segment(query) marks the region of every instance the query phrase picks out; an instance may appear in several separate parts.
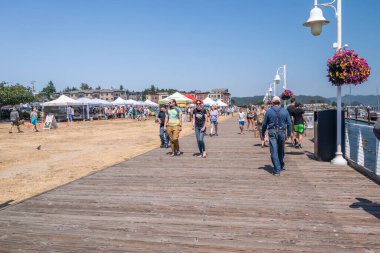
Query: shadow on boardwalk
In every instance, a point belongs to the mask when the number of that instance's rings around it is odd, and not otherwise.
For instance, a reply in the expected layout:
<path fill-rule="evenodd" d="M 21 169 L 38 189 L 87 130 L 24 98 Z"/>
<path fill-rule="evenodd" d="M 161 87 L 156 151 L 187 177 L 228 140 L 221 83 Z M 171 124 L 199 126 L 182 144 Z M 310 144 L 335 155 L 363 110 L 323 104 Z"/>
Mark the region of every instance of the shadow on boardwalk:
<path fill-rule="evenodd" d="M 194 136 L 189 136 L 180 140 L 183 156 L 169 157 L 164 149 L 156 149 L 132 159 L 30 199 L 16 205 L 7 207 L 0 211 L 0 251 L 11 252 L 19 251 L 44 252 L 223 252 L 380 252 L 380 232 L 378 216 L 378 204 L 380 200 L 380 187 L 349 167 L 339 167 L 309 159 L 313 144 L 307 139 L 302 150 L 287 148 L 286 169 L 279 177 L 272 177 L 269 149 L 256 146 L 259 142 L 250 131 L 243 135 L 236 134 L 238 127 L 236 118 L 220 124 L 219 137 L 206 138 L 208 158 L 204 159 L 192 156 L 197 150 Z"/>

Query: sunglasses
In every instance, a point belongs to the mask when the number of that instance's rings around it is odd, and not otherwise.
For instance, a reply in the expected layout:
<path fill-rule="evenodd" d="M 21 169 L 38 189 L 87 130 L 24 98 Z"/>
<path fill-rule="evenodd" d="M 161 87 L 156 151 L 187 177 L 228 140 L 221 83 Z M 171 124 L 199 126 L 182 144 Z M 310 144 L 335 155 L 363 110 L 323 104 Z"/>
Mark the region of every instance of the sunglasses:
<path fill-rule="evenodd" d="M 197 105 L 201 105 L 201 103 L 196 103 Z"/>

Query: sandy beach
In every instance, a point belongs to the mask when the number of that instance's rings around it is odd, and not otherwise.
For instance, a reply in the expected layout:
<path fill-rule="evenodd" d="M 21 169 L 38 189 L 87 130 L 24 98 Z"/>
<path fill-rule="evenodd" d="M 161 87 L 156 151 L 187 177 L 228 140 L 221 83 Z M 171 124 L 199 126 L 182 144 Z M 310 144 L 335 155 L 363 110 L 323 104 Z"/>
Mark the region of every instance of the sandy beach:
<path fill-rule="evenodd" d="M 118 120 L 78 122 L 68 126 L 66 122 L 59 123 L 59 128 L 54 130 L 42 130 L 36 133 L 30 128 L 22 126 L 23 133 L 8 133 L 10 124 L 0 124 L 0 137 L 2 144 L 0 148 L 0 204 L 9 201 L 13 204 L 25 199 L 46 191 L 112 165 L 119 163 L 155 148 L 159 147 L 158 124 L 153 121 L 141 121 L 118 119 Z M 184 126 L 181 135 L 182 137 L 192 133 L 191 123 L 187 122 Z M 222 116 L 221 121 L 226 120 Z"/>

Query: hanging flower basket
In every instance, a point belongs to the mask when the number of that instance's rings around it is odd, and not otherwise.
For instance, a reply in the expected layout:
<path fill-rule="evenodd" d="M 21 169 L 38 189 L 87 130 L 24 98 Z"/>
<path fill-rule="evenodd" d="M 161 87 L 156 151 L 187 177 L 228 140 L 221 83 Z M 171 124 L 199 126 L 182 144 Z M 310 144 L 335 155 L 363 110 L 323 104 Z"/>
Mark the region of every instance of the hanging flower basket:
<path fill-rule="evenodd" d="M 265 103 L 268 105 L 272 105 L 272 100 L 270 99 Z"/>
<path fill-rule="evenodd" d="M 285 89 L 280 96 L 282 100 L 287 100 L 294 96 L 293 92 L 290 90 L 289 89 Z"/>
<path fill-rule="evenodd" d="M 370 74 L 371 69 L 364 58 L 360 58 L 353 50 L 342 50 L 336 52 L 333 57 L 329 59 L 327 64 L 328 68 L 328 74 L 329 80 L 333 85 L 340 86 L 346 84 L 352 84 L 356 85 L 365 82 L 368 78 Z"/>

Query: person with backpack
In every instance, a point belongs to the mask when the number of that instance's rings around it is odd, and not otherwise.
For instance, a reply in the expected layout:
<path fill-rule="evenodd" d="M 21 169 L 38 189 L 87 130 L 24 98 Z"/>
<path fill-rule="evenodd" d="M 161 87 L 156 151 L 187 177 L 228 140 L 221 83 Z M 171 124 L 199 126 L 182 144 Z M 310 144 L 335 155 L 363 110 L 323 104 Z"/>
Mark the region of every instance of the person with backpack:
<path fill-rule="evenodd" d="M 20 130 L 20 121 L 19 123 L 20 119 L 19 114 L 15 106 L 14 105 L 10 114 L 11 125 L 11 129 L 10 129 L 9 133 L 12 133 L 13 127 L 14 126 L 16 126 L 18 131 L 18 133 L 22 133 L 23 131 Z"/>
<path fill-rule="evenodd" d="M 268 110 L 266 112 L 262 126 L 262 135 L 264 136 L 267 129 L 268 129 L 269 140 L 270 146 L 271 159 L 274 166 L 272 174 L 276 176 L 279 176 L 285 165 L 284 161 L 285 151 L 285 142 L 291 135 L 291 131 L 292 125 L 291 121 L 290 116 L 287 110 L 281 107 L 281 99 L 276 95 L 272 100 L 273 106 Z"/>
<path fill-rule="evenodd" d="M 195 131 L 198 147 L 200 152 L 198 155 L 198 157 L 206 158 L 206 150 L 204 140 L 205 133 L 206 131 L 206 127 L 208 115 L 207 110 L 203 107 L 203 103 L 201 100 L 197 100 L 196 103 L 196 107 L 193 111 L 192 127 Z"/>
<path fill-rule="evenodd" d="M 182 130 L 182 113 L 181 109 L 177 107 L 177 104 L 175 99 L 171 99 L 169 103 L 169 107 L 165 120 L 164 130 L 167 131 L 171 145 L 171 150 L 172 150 L 171 154 L 172 158 L 174 156 L 181 155 L 181 153 L 179 149 L 179 135 Z"/>
<path fill-rule="evenodd" d="M 265 148 L 266 136 L 262 134 L 262 125 L 265 117 L 266 109 L 267 111 L 267 106 L 268 105 L 264 104 L 262 106 L 261 104 L 261 109 L 258 115 L 257 116 L 257 122 L 258 130 L 260 135 L 261 143 L 261 148 Z"/>

